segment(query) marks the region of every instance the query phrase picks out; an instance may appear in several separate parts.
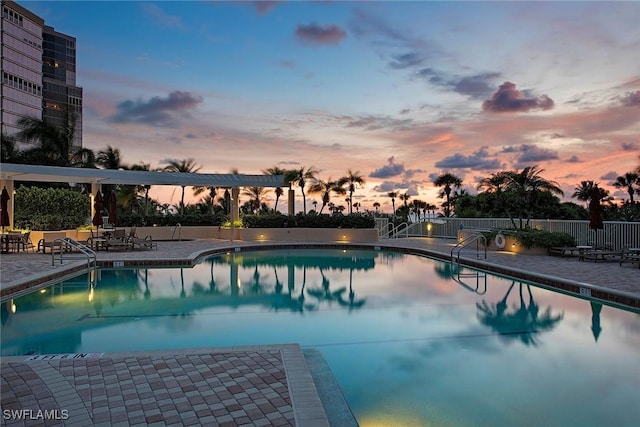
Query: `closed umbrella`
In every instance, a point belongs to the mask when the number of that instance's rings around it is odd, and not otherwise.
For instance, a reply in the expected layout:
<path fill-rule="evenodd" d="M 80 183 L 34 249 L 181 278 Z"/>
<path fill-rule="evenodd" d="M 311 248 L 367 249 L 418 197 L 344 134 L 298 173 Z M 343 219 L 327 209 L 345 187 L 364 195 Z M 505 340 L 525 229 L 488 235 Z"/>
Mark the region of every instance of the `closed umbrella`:
<path fill-rule="evenodd" d="M 117 201 L 115 191 L 111 191 L 109 199 L 109 215 L 108 219 L 109 223 L 116 227 L 117 223 Z"/>
<path fill-rule="evenodd" d="M 595 230 L 595 245 L 597 248 L 597 229 L 604 229 L 601 213 L 601 209 L 600 205 L 601 195 L 600 189 L 596 185 L 591 189 L 590 194 L 591 199 L 589 205 L 590 217 L 589 228 Z"/>
<path fill-rule="evenodd" d="M 103 202 L 103 197 L 101 192 L 97 191 L 94 202 L 94 206 L 95 212 L 92 222 L 94 226 L 99 227 L 104 224 L 102 216 Z"/>
<path fill-rule="evenodd" d="M 0 208 L 1 212 L 0 217 L 0 224 L 4 233 L 4 227 L 10 225 L 10 221 L 8 211 L 8 202 L 10 198 L 9 194 L 5 186 L 2 191 L 0 198 Z"/>

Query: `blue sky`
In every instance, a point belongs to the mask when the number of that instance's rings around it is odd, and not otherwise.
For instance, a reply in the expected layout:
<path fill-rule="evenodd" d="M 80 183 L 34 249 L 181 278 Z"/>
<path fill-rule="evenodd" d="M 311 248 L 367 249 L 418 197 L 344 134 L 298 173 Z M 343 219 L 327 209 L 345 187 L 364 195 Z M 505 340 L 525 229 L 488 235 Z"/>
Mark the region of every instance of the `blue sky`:
<path fill-rule="evenodd" d="M 360 172 L 368 183 L 355 194 L 364 207 L 379 202 L 390 212 L 388 191 L 395 190 L 435 204 L 438 200 L 431 179 L 445 171 L 463 177 L 465 188 L 474 193 L 478 180 L 496 171 L 540 164 L 546 178 L 558 181 L 569 197 L 580 180 L 592 179 L 606 185 L 616 176 L 635 169 L 640 160 L 640 2 L 351 2 L 333 1 L 311 2 L 156 2 L 30 1 L 18 2 L 46 20 L 46 24 L 77 38 L 77 83 L 84 88 L 84 143 L 96 151 L 109 145 L 119 148 L 126 164 L 146 162 L 161 168 L 167 160 L 194 158 L 204 172 L 258 173 L 273 166 L 288 168 L 316 166 L 322 179 L 343 177 L 349 169 Z M 157 196 L 177 201 L 180 194 L 157 189 Z"/>

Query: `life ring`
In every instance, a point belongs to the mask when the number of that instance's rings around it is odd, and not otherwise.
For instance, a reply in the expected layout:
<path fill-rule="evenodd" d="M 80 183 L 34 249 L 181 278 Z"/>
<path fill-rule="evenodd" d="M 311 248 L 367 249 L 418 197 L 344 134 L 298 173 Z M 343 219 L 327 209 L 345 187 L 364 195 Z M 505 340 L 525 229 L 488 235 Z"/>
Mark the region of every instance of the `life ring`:
<path fill-rule="evenodd" d="M 504 235 L 503 235 L 499 233 L 499 234 L 496 235 L 495 240 L 496 247 L 499 249 L 503 249 L 505 247 L 505 243 L 506 243 Z"/>

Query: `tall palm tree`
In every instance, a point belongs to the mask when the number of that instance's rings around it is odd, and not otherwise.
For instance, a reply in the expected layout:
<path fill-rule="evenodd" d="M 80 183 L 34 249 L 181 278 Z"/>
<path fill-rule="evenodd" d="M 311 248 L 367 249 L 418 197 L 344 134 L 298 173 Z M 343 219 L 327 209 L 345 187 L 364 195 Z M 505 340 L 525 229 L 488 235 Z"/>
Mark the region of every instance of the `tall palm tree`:
<path fill-rule="evenodd" d="M 264 198 L 269 191 L 269 189 L 262 187 L 248 187 L 243 190 L 242 194 L 250 197 L 250 201 L 253 208 L 253 211 L 257 211 L 259 214 L 262 203 L 261 199 Z"/>
<path fill-rule="evenodd" d="M 353 204 L 353 195 L 357 186 L 361 186 L 365 184 L 365 181 L 358 171 L 354 172 L 349 168 L 347 176 L 343 177 L 338 180 L 338 185 L 342 186 L 347 185 L 347 190 L 349 194 L 349 213 L 352 214 Z"/>
<path fill-rule="evenodd" d="M 581 181 L 581 183 L 575 187 L 574 192 L 571 197 L 577 199 L 581 201 L 587 202 L 587 206 L 592 197 L 592 192 L 593 188 L 597 188 L 599 192 L 599 200 L 604 201 L 609 201 L 612 199 L 607 190 L 598 186 L 598 183 L 591 180 Z"/>
<path fill-rule="evenodd" d="M 521 213 L 520 218 L 520 228 L 523 229 L 523 217 L 522 213 L 526 213 L 527 217 L 527 226 L 530 219 L 530 213 L 535 202 L 536 196 L 539 192 L 548 192 L 562 196 L 564 194 L 557 182 L 545 179 L 541 175 L 544 169 L 541 169 L 536 165 L 523 168 L 520 172 L 515 171 L 509 172 L 509 177 L 507 189 L 514 191 L 518 198 L 518 209 Z"/>
<path fill-rule="evenodd" d="M 440 175 L 434 181 L 434 185 L 438 187 L 444 187 L 440 193 L 438 197 L 441 198 L 446 197 L 445 206 L 445 216 L 450 218 L 451 212 L 451 202 L 450 195 L 453 187 L 460 188 L 462 184 L 462 180 L 457 176 L 447 172 Z"/>
<path fill-rule="evenodd" d="M 640 186 L 640 174 L 633 172 L 628 172 L 623 175 L 617 177 L 615 182 L 612 183 L 613 186 L 620 189 L 625 189 L 629 195 L 629 200 L 632 205 L 634 202 L 634 194 L 636 193 L 640 194 L 640 189 L 633 188 L 636 186 Z"/>
<path fill-rule="evenodd" d="M 387 193 L 387 196 L 391 198 L 392 204 L 392 208 L 394 219 L 396 214 L 395 204 L 395 200 L 398 196 L 398 192 L 394 191 L 392 191 Z"/>
<path fill-rule="evenodd" d="M 92 167 L 95 160 L 95 156 L 92 150 L 75 146 L 77 115 L 67 111 L 65 126 L 58 126 L 41 119 L 30 117 L 24 117 L 18 120 L 18 124 L 22 129 L 17 135 L 17 139 L 37 143 L 34 147 L 24 151 L 23 155 L 27 163 L 71 167 Z"/>
<path fill-rule="evenodd" d="M 338 195 L 342 195 L 346 194 L 346 190 L 330 177 L 327 181 L 322 180 L 318 180 L 309 187 L 309 194 L 322 194 L 322 205 L 319 213 L 322 213 L 324 207 L 330 203 L 330 197 L 331 191 Z"/>
<path fill-rule="evenodd" d="M 18 149 L 16 140 L 13 136 L 9 136 L 3 132 L 1 134 L 1 153 L 0 157 L 2 163 L 17 163 L 21 162 L 22 158 L 22 152 Z"/>
<path fill-rule="evenodd" d="M 287 171 L 277 166 L 275 166 L 264 170 L 263 169 L 263 174 L 275 176 L 280 176 L 278 175 L 286 176 Z M 277 187 L 274 191 L 276 198 L 274 207 L 274 211 L 278 211 L 277 210 L 279 199 L 284 193 L 284 191 L 281 187 Z"/>
<path fill-rule="evenodd" d="M 105 149 L 98 151 L 96 158 L 96 164 L 106 169 L 115 170 L 120 169 L 123 165 L 120 150 L 109 145 Z"/>
<path fill-rule="evenodd" d="M 408 201 L 411 197 L 409 194 L 405 192 L 404 194 L 401 194 L 397 197 L 403 202 L 405 213 L 405 220 L 408 221 L 409 219 L 409 212 Z"/>
<path fill-rule="evenodd" d="M 167 166 L 165 166 L 163 170 L 166 172 L 191 173 L 195 173 L 199 171 L 201 167 L 196 164 L 193 158 L 182 160 L 173 160 L 169 161 Z M 180 207 L 180 213 L 183 214 L 185 205 L 184 204 L 185 186 L 181 185 L 182 189 Z"/>
<path fill-rule="evenodd" d="M 306 197 L 304 189 L 307 183 L 309 182 L 313 185 L 316 180 L 316 176 L 319 172 L 313 165 L 308 168 L 302 167 L 298 169 L 295 178 L 292 182 L 294 182 L 300 187 L 303 199 L 303 213 L 307 214 L 306 205 Z"/>
<path fill-rule="evenodd" d="M 514 228 L 517 228 L 509 207 L 504 198 L 504 193 L 508 186 L 510 179 L 510 173 L 505 171 L 499 171 L 481 180 L 477 187 L 478 190 L 484 190 L 483 193 L 488 194 L 494 194 L 501 211 L 504 211 L 511 220 Z"/>

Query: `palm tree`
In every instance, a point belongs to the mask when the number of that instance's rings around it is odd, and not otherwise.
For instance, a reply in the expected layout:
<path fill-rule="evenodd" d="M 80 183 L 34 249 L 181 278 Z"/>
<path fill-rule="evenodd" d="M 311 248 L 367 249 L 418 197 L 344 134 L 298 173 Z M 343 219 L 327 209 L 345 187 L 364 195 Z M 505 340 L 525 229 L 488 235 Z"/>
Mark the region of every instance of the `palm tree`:
<path fill-rule="evenodd" d="M 282 175 L 286 177 L 287 170 L 277 167 L 279 166 L 276 166 L 263 170 L 263 174 L 276 176 L 277 175 Z M 274 211 L 278 211 L 277 210 L 279 199 L 284 193 L 284 190 L 280 187 L 278 187 L 274 190 L 276 197 L 274 208 Z"/>
<path fill-rule="evenodd" d="M 195 173 L 199 171 L 201 167 L 196 164 L 194 158 L 190 158 L 185 160 L 173 160 L 169 161 L 167 166 L 163 170 L 166 172 L 191 173 Z M 184 204 L 185 186 L 181 185 L 182 189 L 180 207 L 180 213 L 183 214 L 184 212 Z"/>
<path fill-rule="evenodd" d="M 322 205 L 319 213 L 322 213 L 324 207 L 330 203 L 330 195 L 332 191 L 338 195 L 342 195 L 346 194 L 346 190 L 338 184 L 338 181 L 334 181 L 331 177 L 326 181 L 322 180 L 318 180 L 310 186 L 309 191 L 310 194 L 322 194 Z"/>
<path fill-rule="evenodd" d="M 96 157 L 96 164 L 103 167 L 104 169 L 117 170 L 124 166 L 123 165 L 120 150 L 109 145 L 103 150 L 99 151 Z"/>
<path fill-rule="evenodd" d="M 338 180 L 338 185 L 343 186 L 348 183 L 347 189 L 349 193 L 349 213 L 352 214 L 353 202 L 353 194 L 357 186 L 362 186 L 365 182 L 364 178 L 361 176 L 359 172 L 353 172 L 349 168 L 347 176 L 343 177 Z"/>
<path fill-rule="evenodd" d="M 379 211 L 379 209 L 381 205 L 379 202 L 375 202 L 374 201 L 373 206 L 375 209 L 376 215 Z"/>
<path fill-rule="evenodd" d="M 399 199 L 402 201 L 403 201 L 405 213 L 405 220 L 408 221 L 409 219 L 409 212 L 408 201 L 411 197 L 408 193 L 404 192 L 406 193 L 399 195 Z"/>
<path fill-rule="evenodd" d="M 450 218 L 451 212 L 451 204 L 450 195 L 452 190 L 452 186 L 456 188 L 460 188 L 462 184 L 462 180 L 458 177 L 452 174 L 447 172 L 437 177 L 434 181 L 434 185 L 438 187 L 444 187 L 438 197 L 441 198 L 446 197 L 445 206 L 445 216 Z"/>
<path fill-rule="evenodd" d="M 581 181 L 581 183 L 575 187 L 575 190 L 571 197 L 576 198 L 581 201 L 587 202 L 587 207 L 592 197 L 592 192 L 593 188 L 597 188 L 599 191 L 599 200 L 604 201 L 609 201 L 612 199 L 607 190 L 598 186 L 598 183 L 591 180 Z"/>
<path fill-rule="evenodd" d="M 640 185 L 640 174 L 633 172 L 628 172 L 623 175 L 617 177 L 615 182 L 612 183 L 613 186 L 619 189 L 625 189 L 629 195 L 630 204 L 634 204 L 634 193 L 640 194 L 640 189 L 633 188 L 636 185 Z"/>
<path fill-rule="evenodd" d="M 253 208 L 252 211 L 257 211 L 259 215 L 261 204 L 262 206 L 261 198 L 265 197 L 270 190 L 264 187 L 249 187 L 244 189 L 242 194 L 250 197 L 250 201 Z"/>
<path fill-rule="evenodd" d="M 391 198 L 392 204 L 392 208 L 394 219 L 395 217 L 396 212 L 395 207 L 395 200 L 397 196 L 398 198 L 398 192 L 394 191 L 392 191 L 387 193 L 387 196 Z"/>
<path fill-rule="evenodd" d="M 77 115 L 66 111 L 66 120 L 64 126 L 58 126 L 41 119 L 29 117 L 24 117 L 18 120 L 18 124 L 22 129 L 17 135 L 18 139 L 38 143 L 34 147 L 23 152 L 24 157 L 27 163 L 69 167 L 92 167 L 95 160 L 95 156 L 92 150 L 75 146 L 76 127 Z"/>
<path fill-rule="evenodd" d="M 542 177 L 541 174 L 544 170 L 535 165 L 526 167 L 521 172 L 513 171 L 508 173 L 509 179 L 507 186 L 507 190 L 513 190 L 518 198 L 518 209 L 521 213 L 520 218 L 520 228 L 523 228 L 522 218 L 525 211 L 527 215 L 527 227 L 529 223 L 531 210 L 535 201 L 536 195 L 540 192 L 549 192 L 553 194 L 562 195 L 564 194 L 557 182 L 548 180 Z"/>
<path fill-rule="evenodd" d="M 2 163 L 19 163 L 22 158 L 22 152 L 18 149 L 16 139 L 2 132 L 1 135 L 1 154 L 0 158 Z"/>
<path fill-rule="evenodd" d="M 302 167 L 296 171 L 295 179 L 291 181 L 294 182 L 300 187 L 303 199 L 303 213 L 307 213 L 306 206 L 306 197 L 304 189 L 308 181 L 314 184 L 316 180 L 316 176 L 319 172 L 313 165 L 308 168 Z"/>

